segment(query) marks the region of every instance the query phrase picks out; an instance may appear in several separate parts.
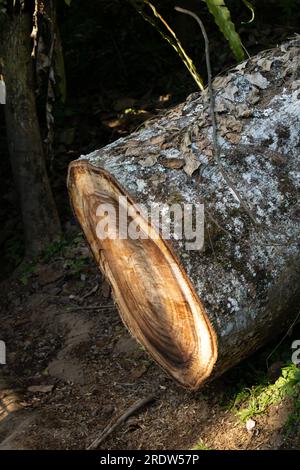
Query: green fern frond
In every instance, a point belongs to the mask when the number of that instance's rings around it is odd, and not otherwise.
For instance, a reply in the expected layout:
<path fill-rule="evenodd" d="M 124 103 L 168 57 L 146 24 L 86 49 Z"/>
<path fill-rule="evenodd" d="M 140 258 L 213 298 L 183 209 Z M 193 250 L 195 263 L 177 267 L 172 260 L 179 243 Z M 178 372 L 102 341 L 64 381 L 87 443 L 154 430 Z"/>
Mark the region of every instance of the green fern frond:
<path fill-rule="evenodd" d="M 224 0 L 204 0 L 207 5 L 210 12 L 214 17 L 216 23 L 226 39 L 227 39 L 232 50 L 235 56 L 238 61 L 242 61 L 244 58 L 244 52 L 241 40 L 239 35 L 236 31 L 235 27 L 231 19 L 230 11 L 226 6 Z"/>

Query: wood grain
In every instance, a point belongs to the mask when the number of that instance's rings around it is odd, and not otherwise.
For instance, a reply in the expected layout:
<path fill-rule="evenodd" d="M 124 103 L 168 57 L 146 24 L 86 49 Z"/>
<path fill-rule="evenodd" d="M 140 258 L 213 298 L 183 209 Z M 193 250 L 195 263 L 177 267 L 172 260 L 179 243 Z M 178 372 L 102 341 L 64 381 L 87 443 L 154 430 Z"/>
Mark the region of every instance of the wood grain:
<path fill-rule="evenodd" d="M 132 334 L 149 352 L 157 363 L 180 384 L 195 390 L 210 374 L 217 357 L 216 336 L 201 303 L 183 269 L 171 248 L 139 213 L 133 200 L 106 171 L 95 167 L 83 160 L 71 164 L 69 171 L 68 186 L 73 208 L 99 266 L 111 284 L 115 301 L 118 307 L 122 320 Z M 117 239 L 99 239 L 95 230 L 100 219 L 96 214 L 98 206 L 102 204 L 110 204 L 118 210 L 118 196 L 126 196 L 133 215 L 128 218 L 128 223 L 135 219 L 145 233 L 149 233 L 149 238 L 141 239 L 120 239 L 117 232 Z"/>

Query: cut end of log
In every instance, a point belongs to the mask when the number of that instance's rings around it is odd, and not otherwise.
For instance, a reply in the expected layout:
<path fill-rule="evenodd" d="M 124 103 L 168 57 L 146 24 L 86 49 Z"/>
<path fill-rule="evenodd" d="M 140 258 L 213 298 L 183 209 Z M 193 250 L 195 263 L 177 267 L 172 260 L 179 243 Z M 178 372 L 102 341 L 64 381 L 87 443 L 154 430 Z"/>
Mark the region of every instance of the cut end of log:
<path fill-rule="evenodd" d="M 70 163 L 68 179 L 68 188 L 73 209 L 100 268 L 107 278 L 112 287 L 113 295 L 123 322 L 132 334 L 145 348 L 159 365 L 180 384 L 191 389 L 197 389 L 210 375 L 217 358 L 217 344 L 215 332 L 193 287 L 184 270 L 169 245 L 139 211 L 137 205 L 112 176 L 102 168 L 95 167 L 85 160 Z M 104 221 L 103 207 L 115 208 L 115 214 L 119 214 L 120 197 L 125 200 L 129 215 L 126 224 L 134 220 L 148 236 L 136 239 L 121 236 L 121 220 L 116 224 L 111 220 L 112 212 L 108 209 L 105 213 L 105 221 L 112 226 L 117 226 L 115 236 L 100 237 L 97 227 Z"/>

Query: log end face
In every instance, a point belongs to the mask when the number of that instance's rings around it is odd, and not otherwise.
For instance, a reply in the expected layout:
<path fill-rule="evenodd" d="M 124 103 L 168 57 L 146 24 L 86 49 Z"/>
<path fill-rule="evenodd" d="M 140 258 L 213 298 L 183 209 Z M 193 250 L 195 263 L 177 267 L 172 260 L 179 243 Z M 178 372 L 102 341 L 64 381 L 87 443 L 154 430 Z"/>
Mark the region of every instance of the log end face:
<path fill-rule="evenodd" d="M 139 212 L 136 204 L 111 175 L 104 170 L 93 166 L 88 161 L 80 160 L 70 164 L 68 179 L 68 188 L 73 209 L 99 266 L 111 284 L 115 300 L 124 323 L 132 334 L 146 349 L 161 367 L 182 386 L 195 390 L 209 377 L 217 358 L 217 345 L 216 336 L 202 305 L 177 258 L 169 245 L 165 242 L 157 231 Z M 142 235 L 136 239 L 124 235 L 124 227 L 121 223 L 120 209 L 127 211 L 126 230 L 130 224 L 135 223 Z"/>

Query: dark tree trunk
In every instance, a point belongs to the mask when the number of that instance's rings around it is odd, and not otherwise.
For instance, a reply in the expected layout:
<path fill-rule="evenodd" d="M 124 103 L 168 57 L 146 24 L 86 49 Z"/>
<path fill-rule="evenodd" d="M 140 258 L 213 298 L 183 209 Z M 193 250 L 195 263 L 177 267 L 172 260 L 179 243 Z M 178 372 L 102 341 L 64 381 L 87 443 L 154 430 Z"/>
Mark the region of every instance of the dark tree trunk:
<path fill-rule="evenodd" d="M 213 157 L 208 94 L 192 95 L 186 102 L 147 124 L 145 128 L 71 164 L 68 183 L 72 205 L 98 263 L 112 285 L 115 300 L 124 323 L 160 365 L 182 385 L 195 389 L 208 379 L 222 373 L 256 350 L 273 336 L 288 329 L 296 319 L 300 301 L 299 198 L 300 61 L 299 40 L 294 40 L 276 49 L 263 53 L 247 61 L 214 82 L 221 148 L 220 162 Z M 146 239 L 120 238 L 100 239 L 96 228 L 101 216 L 97 209 L 100 203 L 118 207 L 120 195 L 127 197 L 131 212 L 128 223 L 135 219 L 146 234 L 150 223 L 137 209 L 136 204 L 205 203 L 205 249 L 193 251 L 187 249 L 186 239 L 181 240 L 172 235 L 171 244 L 161 237 L 153 226 Z"/>
<path fill-rule="evenodd" d="M 33 64 L 31 56 L 32 42 L 30 37 L 31 27 L 31 19 L 28 13 L 21 13 L 7 17 L 2 40 L 2 51 L 4 62 L 4 74 L 7 91 L 7 102 L 5 106 L 6 126 L 9 150 L 14 179 L 19 193 L 26 245 L 26 254 L 30 256 L 38 253 L 57 237 L 61 234 L 61 229 L 58 215 L 47 173 L 36 108 Z"/>

